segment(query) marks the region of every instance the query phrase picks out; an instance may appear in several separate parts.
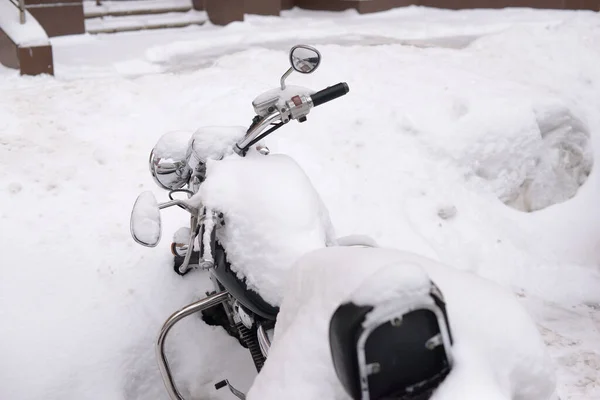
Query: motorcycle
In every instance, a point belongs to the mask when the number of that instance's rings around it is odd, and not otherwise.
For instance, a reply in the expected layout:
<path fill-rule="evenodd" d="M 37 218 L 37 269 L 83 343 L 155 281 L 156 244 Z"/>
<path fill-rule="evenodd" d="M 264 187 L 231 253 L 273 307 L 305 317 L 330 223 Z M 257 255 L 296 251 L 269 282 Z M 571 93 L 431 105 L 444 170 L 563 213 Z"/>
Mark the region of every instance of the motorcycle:
<path fill-rule="evenodd" d="M 177 322 L 199 311 L 206 322 L 222 326 L 248 350 L 259 373 L 268 356 L 282 298 L 281 287 L 286 270 L 305 252 L 330 246 L 357 246 L 376 247 L 374 241 L 361 235 L 335 239 L 328 215 L 308 178 L 294 161 L 284 155 L 272 155 L 261 140 L 293 120 L 304 123 L 312 109 L 347 94 L 350 87 L 342 82 L 317 92 L 298 86 L 286 86 L 286 79 L 295 71 L 306 75 L 314 72 L 321 63 L 321 55 L 316 48 L 299 44 L 291 49 L 289 58 L 291 66 L 280 79 L 280 86 L 257 97 L 252 103 L 256 114 L 248 128 L 236 127 L 202 128 L 191 135 L 185 131 L 164 134 L 150 153 L 150 172 L 158 186 L 169 191 L 169 201 L 158 203 L 152 192 L 144 192 L 138 196 L 131 214 L 130 229 L 134 240 L 143 246 L 156 247 L 161 238 L 160 210 L 176 206 L 190 213 L 190 225 L 175 232 L 171 248 L 174 258 L 174 271 L 182 276 L 193 270 L 208 270 L 215 289 L 204 298 L 181 309 L 168 318 L 160 331 L 155 348 L 161 375 L 170 398 L 184 400 L 175 384 L 165 352 L 165 341 L 170 330 Z M 436 342 L 430 346 L 450 348 L 450 334 L 446 333 L 448 327 L 440 301 L 435 301 L 435 313 L 424 317 L 434 329 L 426 329 L 427 339 Z M 252 180 L 269 178 L 269 186 L 281 189 L 253 201 L 246 188 L 258 185 Z M 340 370 L 356 379 L 374 371 L 373 367 L 361 366 L 360 374 L 341 365 L 347 357 L 336 351 L 333 357 Z M 343 337 L 348 328 L 346 318 L 350 312 L 346 309 L 334 325 L 332 336 Z M 283 236 L 273 233 L 266 221 L 272 219 L 275 225 L 288 224 Z M 445 377 L 452 357 L 443 351 L 436 357 L 443 365 Z M 225 380 L 215 385 L 217 389 L 228 387 L 239 399 L 245 396 Z M 394 315 L 371 326 L 370 331 L 382 332 L 375 328 L 399 317 Z M 361 314 L 354 324 L 366 315 L 366 308 L 350 310 Z M 353 396 L 361 391 L 350 385 Z M 430 316 L 438 323 L 431 325 Z M 360 343 L 364 347 L 367 334 Z"/>

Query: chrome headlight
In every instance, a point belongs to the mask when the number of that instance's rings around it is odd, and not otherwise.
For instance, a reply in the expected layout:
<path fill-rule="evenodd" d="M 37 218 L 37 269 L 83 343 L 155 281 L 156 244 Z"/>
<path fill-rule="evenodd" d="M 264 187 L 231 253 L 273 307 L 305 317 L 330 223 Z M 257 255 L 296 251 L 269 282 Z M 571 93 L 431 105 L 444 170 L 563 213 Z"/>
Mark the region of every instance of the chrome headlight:
<path fill-rule="evenodd" d="M 150 171 L 156 183 L 161 187 L 168 190 L 180 189 L 187 184 L 193 171 L 188 165 L 188 143 L 191 133 L 189 132 L 171 132 L 162 136 L 150 154 L 149 163 Z"/>

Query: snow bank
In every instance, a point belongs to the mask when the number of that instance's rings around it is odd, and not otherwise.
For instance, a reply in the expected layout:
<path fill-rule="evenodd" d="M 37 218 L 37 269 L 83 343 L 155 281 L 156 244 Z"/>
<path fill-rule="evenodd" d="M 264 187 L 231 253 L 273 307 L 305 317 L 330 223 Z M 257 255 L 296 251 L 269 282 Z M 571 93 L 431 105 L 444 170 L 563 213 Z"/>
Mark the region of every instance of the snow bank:
<path fill-rule="evenodd" d="M 338 305 L 350 299 L 367 302 L 379 298 L 378 293 L 384 296 L 406 295 L 405 291 L 395 294 L 393 289 L 416 290 L 427 286 L 428 276 L 437 284 L 445 296 L 448 314 L 455 343 L 452 350 L 455 360 L 455 367 L 433 396 L 433 400 L 525 399 L 530 400 L 556 400 L 554 369 L 535 325 L 527 313 L 512 295 L 490 282 L 419 256 L 389 249 L 353 248 L 334 247 L 315 251 L 301 258 L 295 265 L 286 285 L 286 296 L 281 306 L 273 344 L 267 361 L 248 394 L 248 399 L 349 399 L 337 379 L 331 358 L 328 340 L 329 320 Z"/>
<path fill-rule="evenodd" d="M 107 0 L 98 5 L 95 0 L 83 0 L 84 13 L 87 17 L 101 15 L 102 13 L 121 12 L 127 12 L 145 10 L 157 11 L 158 10 L 169 10 L 175 8 L 187 9 L 191 8 L 191 4 L 189 0 L 145 0 L 143 4 L 136 1 L 125 1 L 121 0 L 115 1 Z"/>
<path fill-rule="evenodd" d="M 353 303 L 357 305 L 370 305 L 372 306 L 388 302 L 395 299 L 405 297 L 409 298 L 414 297 L 420 298 L 428 296 L 430 289 L 430 279 L 425 271 L 418 265 L 404 264 L 399 266 L 392 262 L 389 265 L 382 267 L 378 274 L 373 275 L 366 279 L 345 301 Z M 353 250 L 347 253 L 349 258 L 354 252 Z M 338 261 L 342 264 L 345 264 L 345 259 Z"/>
<path fill-rule="evenodd" d="M 45 31 L 34 17 L 27 11 L 25 11 L 25 24 L 20 24 L 19 9 L 8 1 L 2 1 L 0 4 L 0 29 L 6 33 L 11 40 L 19 46 L 26 47 L 30 47 L 41 46 L 49 44 L 48 37 Z"/>
<path fill-rule="evenodd" d="M 233 155 L 221 161 L 209 161 L 207 165 L 207 178 L 197 195 L 189 199 L 191 203 L 200 202 L 209 208 L 224 214 L 225 226 L 216 232 L 227 253 L 233 269 L 240 278 L 245 278 L 249 288 L 259 292 L 266 301 L 273 305 L 279 305 L 284 297 L 283 283 L 292 264 L 303 254 L 333 242 L 333 231 L 327 210 L 308 178 L 296 162 L 284 155 L 263 156 L 256 153 L 251 153 L 244 158 Z"/>
<path fill-rule="evenodd" d="M 158 157 L 163 158 L 177 160 L 185 160 L 187 155 L 188 145 L 193 133 L 189 131 L 174 131 L 172 132 L 168 132 L 162 135 L 153 148 L 154 152 Z"/>
<path fill-rule="evenodd" d="M 480 127 L 481 121 L 461 121 L 456 129 L 472 132 L 482 129 L 480 137 L 476 138 L 470 145 L 455 156 L 467 171 L 469 180 L 489 189 L 504 203 L 522 211 L 535 211 L 572 198 L 587 179 L 593 164 L 593 155 L 588 127 L 580 120 L 574 116 L 566 105 L 555 100 L 536 104 L 532 106 L 523 104 L 510 109 L 503 99 L 495 108 L 505 118 L 494 126 Z M 513 125 L 517 120 L 520 124 L 519 129 Z"/>
<path fill-rule="evenodd" d="M 207 19 L 206 12 L 193 10 L 190 3 L 190 7 L 186 12 L 176 11 L 167 9 L 162 12 L 155 12 L 160 10 L 155 10 L 151 9 L 152 12 L 121 16 L 105 16 L 94 18 L 85 18 L 85 24 L 86 32 L 93 33 L 110 33 L 129 30 L 152 29 L 167 29 L 164 27 L 179 27 L 194 24 L 203 24 Z"/>
<path fill-rule="evenodd" d="M 233 154 L 233 146 L 245 135 L 247 128 L 240 126 L 223 126 L 219 127 L 203 127 L 198 129 L 191 137 L 188 144 L 193 150 L 193 155 L 203 162 L 205 162 L 210 159 L 214 160 L 218 160 L 225 156 Z"/>

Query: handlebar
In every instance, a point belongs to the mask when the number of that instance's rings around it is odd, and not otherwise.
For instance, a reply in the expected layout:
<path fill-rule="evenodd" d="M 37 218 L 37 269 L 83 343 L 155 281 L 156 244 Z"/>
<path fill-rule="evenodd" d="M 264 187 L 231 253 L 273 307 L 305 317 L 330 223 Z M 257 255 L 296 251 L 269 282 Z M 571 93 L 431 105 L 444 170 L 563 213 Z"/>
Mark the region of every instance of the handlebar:
<path fill-rule="evenodd" d="M 285 102 L 285 106 L 281 107 L 273 107 L 269 108 L 269 114 L 262 116 L 257 116 L 255 120 L 247 132 L 243 139 L 233 146 L 233 149 L 238 155 L 245 156 L 248 147 L 281 126 L 293 119 L 297 120 L 301 122 L 305 121 L 310 109 L 345 95 L 349 92 L 349 87 L 347 83 L 343 82 L 324 89 L 309 96 L 298 95 Z M 264 134 L 262 134 L 265 129 L 277 121 L 281 121 Z"/>
<path fill-rule="evenodd" d="M 327 88 L 315 93 L 310 96 L 315 107 L 335 99 L 344 95 L 349 92 L 349 87 L 347 83 L 343 82 Z"/>

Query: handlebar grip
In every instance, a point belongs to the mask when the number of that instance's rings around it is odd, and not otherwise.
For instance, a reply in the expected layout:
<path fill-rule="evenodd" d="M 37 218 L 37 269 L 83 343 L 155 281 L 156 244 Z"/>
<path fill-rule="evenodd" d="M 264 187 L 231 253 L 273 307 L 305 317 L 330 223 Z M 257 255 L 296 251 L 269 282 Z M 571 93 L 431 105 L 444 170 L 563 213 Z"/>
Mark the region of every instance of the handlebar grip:
<path fill-rule="evenodd" d="M 312 102 L 315 107 L 335 99 L 344 95 L 349 92 L 349 87 L 347 83 L 343 82 L 335 85 L 322 90 L 311 95 Z"/>

